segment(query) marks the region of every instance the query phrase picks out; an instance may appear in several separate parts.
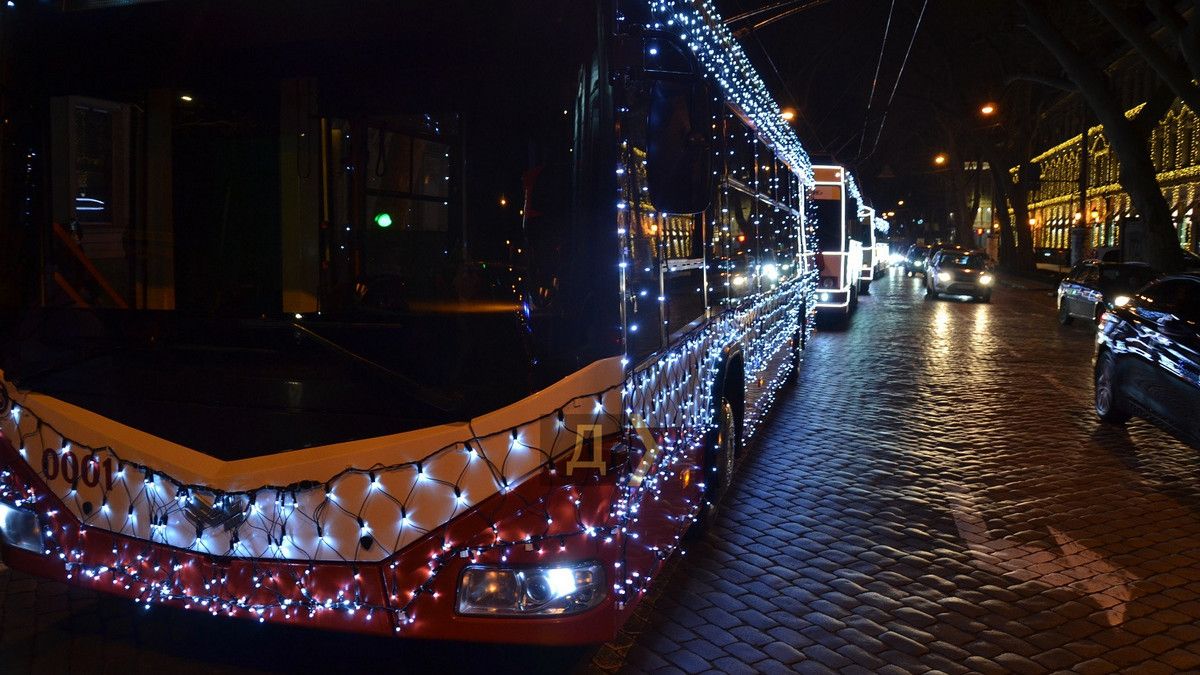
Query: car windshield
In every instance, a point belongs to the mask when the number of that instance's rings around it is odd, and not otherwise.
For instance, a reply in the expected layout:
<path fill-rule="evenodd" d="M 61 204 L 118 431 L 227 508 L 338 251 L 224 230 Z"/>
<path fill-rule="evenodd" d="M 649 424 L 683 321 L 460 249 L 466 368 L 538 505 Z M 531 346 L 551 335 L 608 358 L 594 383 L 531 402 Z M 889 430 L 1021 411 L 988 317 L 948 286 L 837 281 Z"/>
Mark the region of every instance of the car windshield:
<path fill-rule="evenodd" d="M 940 264 L 964 267 L 983 267 L 986 263 L 986 257 L 981 254 L 977 254 L 969 253 L 965 254 L 955 253 L 945 253 Z"/>

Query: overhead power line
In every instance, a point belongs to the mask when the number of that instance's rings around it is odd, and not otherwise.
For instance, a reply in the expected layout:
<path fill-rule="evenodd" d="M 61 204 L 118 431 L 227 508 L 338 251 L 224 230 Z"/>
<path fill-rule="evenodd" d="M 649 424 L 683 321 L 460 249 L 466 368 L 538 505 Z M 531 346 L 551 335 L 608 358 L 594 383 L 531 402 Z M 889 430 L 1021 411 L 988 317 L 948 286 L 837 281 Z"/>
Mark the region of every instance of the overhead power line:
<path fill-rule="evenodd" d="M 855 158 L 861 158 L 873 103 L 883 59 L 885 54 L 892 20 L 895 8 L 895 0 L 891 0 L 891 4 L 885 25 L 885 29 L 881 43 L 879 54 L 864 115 L 862 128 L 859 139 L 859 147 Z"/>
<path fill-rule="evenodd" d="M 757 9 L 745 11 L 725 18 L 724 22 L 726 26 L 731 26 L 736 23 L 767 13 L 805 2 L 807 0 L 784 0 Z"/>
<path fill-rule="evenodd" d="M 922 6 L 915 25 L 908 45 L 886 105 L 871 150 L 866 156 L 870 157 L 876 150 L 886 124 L 887 118 L 890 108 L 895 96 L 913 46 L 917 37 L 926 10 L 928 5 L 928 0 L 923 0 Z"/>

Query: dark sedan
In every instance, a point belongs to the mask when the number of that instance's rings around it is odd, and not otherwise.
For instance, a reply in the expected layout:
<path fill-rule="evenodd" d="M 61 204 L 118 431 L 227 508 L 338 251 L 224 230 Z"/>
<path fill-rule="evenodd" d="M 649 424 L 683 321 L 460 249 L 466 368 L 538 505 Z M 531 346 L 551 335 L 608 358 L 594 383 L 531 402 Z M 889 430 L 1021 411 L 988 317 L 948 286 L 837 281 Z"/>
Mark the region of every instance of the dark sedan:
<path fill-rule="evenodd" d="M 1078 263 L 1060 283 L 1057 291 L 1058 303 L 1058 321 L 1064 325 L 1069 325 L 1075 317 L 1095 322 L 1107 306 L 1123 297 L 1127 300 L 1137 290 L 1153 279 L 1155 273 L 1148 265 L 1141 263 L 1119 263 L 1088 260 Z"/>
<path fill-rule="evenodd" d="M 924 274 L 925 265 L 928 252 L 930 247 L 922 244 L 913 244 L 907 251 L 904 257 L 902 264 L 908 276 L 913 276 L 916 274 Z"/>
<path fill-rule="evenodd" d="M 933 256 L 926 271 L 926 299 L 933 299 L 943 294 L 970 296 L 984 302 L 990 302 L 995 277 L 987 254 L 981 251 L 971 251 L 954 248 L 941 250 Z"/>
<path fill-rule="evenodd" d="M 1184 274 L 1160 279 L 1140 290 L 1127 302 L 1103 314 L 1095 362 L 1095 409 L 1101 420 L 1123 424 L 1133 413 L 1159 420 L 1193 445 L 1200 447 L 1200 274 Z"/>

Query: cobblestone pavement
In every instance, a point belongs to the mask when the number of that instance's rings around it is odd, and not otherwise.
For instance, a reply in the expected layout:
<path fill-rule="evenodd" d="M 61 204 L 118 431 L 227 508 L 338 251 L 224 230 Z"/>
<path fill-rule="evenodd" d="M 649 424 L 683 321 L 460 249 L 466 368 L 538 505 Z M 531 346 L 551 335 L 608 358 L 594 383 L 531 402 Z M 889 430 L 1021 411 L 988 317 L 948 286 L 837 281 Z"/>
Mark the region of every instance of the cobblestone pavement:
<path fill-rule="evenodd" d="M 878 282 L 847 330 L 822 332 L 812 343 L 801 372 L 801 386 L 782 403 L 745 462 L 716 528 L 683 559 L 634 634 L 608 648 L 629 672 L 1004 672 L 1033 673 L 1066 670 L 1096 674 L 1128 669 L 1149 673 L 1200 669 L 1200 454 L 1147 423 L 1136 420 L 1123 429 L 1098 424 L 1091 410 L 1091 330 L 1088 326 L 1059 327 L 1053 319 L 1053 299 L 1046 290 L 997 289 L 992 305 L 947 300 L 924 302 L 917 281 L 895 274 Z"/>
<path fill-rule="evenodd" d="M 1091 333 L 1086 326 L 1060 327 L 1053 320 L 1052 299 L 1045 290 L 997 288 L 993 304 L 922 300 L 917 281 L 896 275 L 879 281 L 846 330 L 822 331 L 809 346 L 798 387 L 786 395 L 746 458 L 716 527 L 677 561 L 622 638 L 599 650 L 523 649 L 375 639 L 226 621 L 160 607 L 144 614 L 129 603 L 7 572 L 0 573 L 0 672 L 231 672 L 501 670 L 563 671 L 623 668 L 628 671 L 1043 672 L 1063 669 L 1083 672 L 1200 670 L 1200 455 L 1147 422 L 1133 421 L 1124 429 L 1099 425 L 1090 410 Z"/>

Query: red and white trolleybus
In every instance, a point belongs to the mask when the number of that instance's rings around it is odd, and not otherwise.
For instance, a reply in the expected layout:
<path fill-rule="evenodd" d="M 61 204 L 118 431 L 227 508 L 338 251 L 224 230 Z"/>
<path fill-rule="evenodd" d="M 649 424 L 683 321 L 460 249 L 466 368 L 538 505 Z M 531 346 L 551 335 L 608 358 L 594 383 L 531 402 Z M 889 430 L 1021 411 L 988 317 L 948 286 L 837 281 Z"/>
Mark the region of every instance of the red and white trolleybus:
<path fill-rule="evenodd" d="M 816 306 L 820 313 L 850 317 L 857 307 L 859 295 L 868 291 L 862 282 L 865 256 L 863 244 L 857 234 L 859 226 L 855 204 L 857 195 L 849 193 L 853 179 L 843 166 L 836 165 L 815 165 L 813 169 L 815 186 L 812 194 L 815 216 L 811 225 L 816 231 L 816 243 L 818 250 L 819 285 Z"/>
<path fill-rule="evenodd" d="M 795 368 L 811 326 L 817 272 L 802 217 L 814 174 L 806 152 L 711 4 L 697 0 L 553 0 L 417 3 L 313 0 L 68 2 L 18 2 L 6 12 L 1 236 L 13 244 L 0 283 L 21 290 L 21 309 L 5 313 L 0 383 L 0 554 L 12 568 L 125 597 L 231 617 L 400 636 L 559 644 L 603 641 L 613 635 L 688 531 L 709 523 L 741 452 Z"/>

